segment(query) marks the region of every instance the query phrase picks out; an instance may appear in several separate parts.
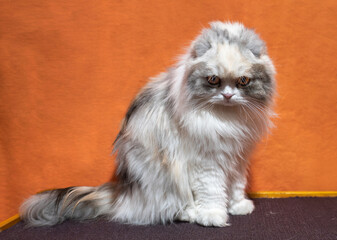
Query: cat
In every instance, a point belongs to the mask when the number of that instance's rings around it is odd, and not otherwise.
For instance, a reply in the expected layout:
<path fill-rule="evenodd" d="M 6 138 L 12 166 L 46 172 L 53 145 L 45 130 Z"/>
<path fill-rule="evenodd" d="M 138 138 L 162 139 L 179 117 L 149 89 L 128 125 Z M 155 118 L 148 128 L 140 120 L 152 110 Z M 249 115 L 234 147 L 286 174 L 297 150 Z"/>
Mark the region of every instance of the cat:
<path fill-rule="evenodd" d="M 272 125 L 271 118 L 273 114 L 273 97 L 275 93 L 275 68 L 267 53 L 265 44 L 254 31 L 239 23 L 223 22 L 211 22 L 209 28 L 205 28 L 175 65 L 149 82 L 139 93 L 129 107 L 114 145 L 117 165 L 116 175 L 118 180 L 96 187 L 73 187 L 49 191 L 34 195 L 25 201 L 20 208 L 21 218 L 30 226 L 54 225 L 68 219 L 83 220 L 103 216 L 109 220 L 138 225 L 163 224 L 178 220 L 209 226 L 223 227 L 228 225 L 229 215 L 244 215 L 252 213 L 254 209 L 254 203 L 246 197 L 245 190 L 247 184 L 248 158 L 256 144 Z"/>

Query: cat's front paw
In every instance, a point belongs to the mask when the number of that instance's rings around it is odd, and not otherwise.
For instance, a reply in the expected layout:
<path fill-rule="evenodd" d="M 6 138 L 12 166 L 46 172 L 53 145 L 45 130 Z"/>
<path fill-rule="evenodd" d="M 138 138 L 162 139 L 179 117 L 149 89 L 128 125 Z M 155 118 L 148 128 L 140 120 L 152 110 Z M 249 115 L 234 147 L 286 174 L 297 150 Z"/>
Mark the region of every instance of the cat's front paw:
<path fill-rule="evenodd" d="M 197 214 L 195 220 L 195 222 L 203 226 L 209 226 L 220 227 L 224 227 L 230 225 L 227 223 L 228 217 L 228 215 L 226 211 L 222 209 L 218 208 L 214 208 L 210 209 L 198 209 Z"/>
<path fill-rule="evenodd" d="M 255 208 L 253 203 L 251 200 L 245 199 L 243 199 L 240 201 L 232 203 L 230 207 L 229 208 L 229 213 L 233 215 L 244 215 L 251 214 Z"/>
<path fill-rule="evenodd" d="M 189 222 L 191 223 L 195 222 L 195 221 L 197 214 L 197 210 L 194 208 L 192 207 L 188 207 L 182 211 L 178 216 L 178 220 L 183 221 Z"/>

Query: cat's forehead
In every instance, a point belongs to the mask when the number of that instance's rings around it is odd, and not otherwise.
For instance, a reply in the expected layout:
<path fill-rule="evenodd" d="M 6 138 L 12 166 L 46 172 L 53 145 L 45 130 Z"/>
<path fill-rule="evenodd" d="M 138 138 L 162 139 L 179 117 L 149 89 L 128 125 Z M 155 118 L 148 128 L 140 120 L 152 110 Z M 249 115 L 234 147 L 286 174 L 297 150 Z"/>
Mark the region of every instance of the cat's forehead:
<path fill-rule="evenodd" d="M 231 77 L 238 77 L 247 74 L 254 63 L 241 52 L 239 46 L 235 44 L 223 43 L 218 43 L 216 47 L 213 48 L 213 51 L 209 51 L 208 53 L 203 56 L 202 62 L 204 62 L 207 69 L 212 69 L 214 74 L 224 78 Z"/>
<path fill-rule="evenodd" d="M 246 71 L 251 68 L 251 63 L 247 57 L 243 55 L 239 48 L 239 46 L 235 44 L 221 43 L 220 42 L 217 46 L 216 54 L 215 58 L 215 62 L 218 66 L 218 68 L 222 69 L 223 73 L 224 74 L 233 75 L 237 76 L 242 74 Z"/>

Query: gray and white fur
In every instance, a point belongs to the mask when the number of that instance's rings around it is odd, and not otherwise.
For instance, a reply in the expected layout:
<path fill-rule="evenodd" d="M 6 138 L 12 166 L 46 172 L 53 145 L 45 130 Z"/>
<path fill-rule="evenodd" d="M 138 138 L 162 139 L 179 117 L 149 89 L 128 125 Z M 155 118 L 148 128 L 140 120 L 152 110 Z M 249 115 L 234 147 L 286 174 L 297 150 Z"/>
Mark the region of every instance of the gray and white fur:
<path fill-rule="evenodd" d="M 172 68 L 153 79 L 145 86 L 130 105 L 114 145 L 117 162 L 117 182 L 108 183 L 98 187 L 75 187 L 60 189 L 34 195 L 23 203 L 20 210 L 21 217 L 30 226 L 54 225 L 68 219 L 83 220 L 103 216 L 110 220 L 139 225 L 165 223 L 180 220 L 203 225 L 220 227 L 228 225 L 228 214 L 241 215 L 250 214 L 254 209 L 253 201 L 246 199 L 245 189 L 247 181 L 248 158 L 255 144 L 271 126 L 273 96 L 275 91 L 274 67 L 267 53 L 265 43 L 251 30 L 238 23 L 220 22 L 212 22 L 192 43 L 187 51 Z M 208 81 L 209 76 L 217 76 L 221 81 L 213 86 Z M 237 82 L 243 75 L 251 81 L 244 87 Z"/>

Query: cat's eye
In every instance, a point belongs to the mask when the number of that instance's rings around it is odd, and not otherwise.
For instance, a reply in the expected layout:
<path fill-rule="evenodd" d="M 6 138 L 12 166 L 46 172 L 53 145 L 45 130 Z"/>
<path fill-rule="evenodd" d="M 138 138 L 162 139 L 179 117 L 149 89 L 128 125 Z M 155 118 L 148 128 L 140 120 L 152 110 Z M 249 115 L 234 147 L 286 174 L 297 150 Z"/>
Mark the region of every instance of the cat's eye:
<path fill-rule="evenodd" d="M 245 76 L 242 76 L 238 78 L 237 83 L 242 86 L 245 86 L 249 84 L 250 80 L 251 79 Z"/>
<path fill-rule="evenodd" d="M 220 82 L 220 78 L 218 76 L 212 75 L 214 76 L 209 76 L 208 75 L 207 80 L 210 85 L 218 85 Z"/>

